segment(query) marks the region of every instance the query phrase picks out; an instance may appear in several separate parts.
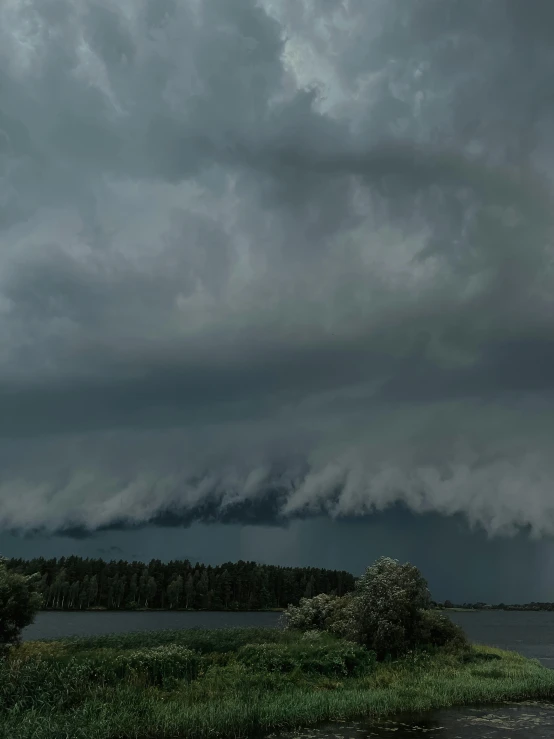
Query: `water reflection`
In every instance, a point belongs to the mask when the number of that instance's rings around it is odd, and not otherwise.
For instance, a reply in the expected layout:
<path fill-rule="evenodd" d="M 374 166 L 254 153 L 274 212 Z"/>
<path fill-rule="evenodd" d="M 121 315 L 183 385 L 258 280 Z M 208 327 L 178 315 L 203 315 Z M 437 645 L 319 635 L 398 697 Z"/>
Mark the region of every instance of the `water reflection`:
<path fill-rule="evenodd" d="M 391 733 L 397 739 L 405 739 L 430 734 L 435 739 L 512 739 L 517 734 L 517 739 L 554 739 L 554 704 L 528 701 L 521 703 L 507 703 L 493 707 L 451 709 L 388 719 L 369 721 L 338 721 L 321 728 L 271 734 L 267 739 L 363 739 L 367 737 L 377 737 L 381 739 L 391 739 Z"/>

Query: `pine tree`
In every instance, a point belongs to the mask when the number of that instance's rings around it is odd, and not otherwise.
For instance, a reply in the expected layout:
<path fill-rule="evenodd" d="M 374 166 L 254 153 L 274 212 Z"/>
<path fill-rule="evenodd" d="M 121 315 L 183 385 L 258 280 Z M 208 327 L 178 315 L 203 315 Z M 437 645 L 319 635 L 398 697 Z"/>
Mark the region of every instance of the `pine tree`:
<path fill-rule="evenodd" d="M 185 583 L 185 608 L 188 609 L 191 603 L 194 592 L 194 582 L 192 574 L 189 574 Z"/>
<path fill-rule="evenodd" d="M 89 583 L 88 602 L 88 607 L 96 605 L 96 601 L 98 594 L 98 586 L 97 577 L 95 573 L 90 579 Z"/>
<path fill-rule="evenodd" d="M 149 577 L 145 589 L 145 594 L 146 598 L 145 603 L 145 607 L 148 607 L 149 602 L 153 601 L 155 597 L 157 590 L 157 585 L 155 580 L 153 577 Z"/>
<path fill-rule="evenodd" d="M 197 590 L 197 607 L 201 609 L 207 609 L 209 586 L 209 582 L 208 575 L 205 569 L 204 569 L 198 581 Z"/>
<path fill-rule="evenodd" d="M 81 608 L 88 608 L 89 590 L 89 576 L 85 575 L 82 585 L 80 589 L 80 593 L 79 600 Z"/>
<path fill-rule="evenodd" d="M 129 589 L 129 604 L 134 607 L 136 605 L 138 588 L 137 581 L 137 575 L 138 574 L 134 573 L 131 578 Z"/>

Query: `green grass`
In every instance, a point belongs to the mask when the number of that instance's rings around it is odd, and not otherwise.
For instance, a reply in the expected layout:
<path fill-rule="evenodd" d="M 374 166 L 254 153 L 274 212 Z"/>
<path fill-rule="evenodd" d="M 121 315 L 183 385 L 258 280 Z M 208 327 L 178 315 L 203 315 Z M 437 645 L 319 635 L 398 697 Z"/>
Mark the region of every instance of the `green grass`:
<path fill-rule="evenodd" d="M 443 707 L 526 699 L 546 699 L 554 696 L 554 672 L 518 655 L 484 647 L 472 647 L 468 653 L 418 652 L 395 662 L 379 664 L 364 650 L 326 635 L 309 641 L 298 634 L 272 629 L 231 629 L 209 631 L 191 630 L 143 633 L 25 643 L 0 668 L 0 736 L 12 739 L 111 739 L 129 737 L 240 737 L 337 720 Z"/>
<path fill-rule="evenodd" d="M 194 629 L 143 631 L 95 636 L 54 639 L 43 642 L 27 642 L 22 645 L 23 650 L 27 644 L 48 644 L 54 649 L 59 648 L 73 653 L 106 648 L 121 650 L 156 647 L 169 644 L 181 646 L 196 650 L 203 654 L 214 652 L 221 653 L 235 651 L 245 644 L 274 643 L 293 643 L 298 641 L 298 636 L 290 632 L 280 629 L 263 627 L 258 628 Z"/>

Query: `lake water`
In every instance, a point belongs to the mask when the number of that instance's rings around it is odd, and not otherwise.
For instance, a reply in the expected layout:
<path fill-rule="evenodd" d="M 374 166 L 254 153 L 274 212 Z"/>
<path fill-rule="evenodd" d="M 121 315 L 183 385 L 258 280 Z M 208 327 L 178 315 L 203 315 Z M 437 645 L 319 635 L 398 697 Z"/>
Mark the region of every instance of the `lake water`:
<path fill-rule="evenodd" d="M 277 626 L 281 614 L 274 612 L 177 612 L 173 611 L 147 612 L 130 612 L 91 611 L 87 612 L 39 612 L 35 622 L 23 631 L 23 640 L 54 638 L 75 635 L 89 635 L 147 630 L 194 628 L 222 628 L 236 626 L 248 626 L 271 627 Z M 537 658 L 546 666 L 554 667 L 554 612 L 483 611 L 479 612 L 449 612 L 449 616 L 464 629 L 471 641 L 520 652 L 526 656 Z"/>
<path fill-rule="evenodd" d="M 339 722 L 323 727 L 274 735 L 270 739 L 363 739 L 368 738 L 389 739 L 392 732 L 396 739 L 413 739 L 430 733 L 434 739 L 520 739 L 554 739 L 554 704 L 527 702 L 491 707 L 452 709 L 376 722 L 372 721 Z M 166 612 L 40 612 L 35 623 L 24 630 L 23 640 L 144 630 L 192 628 L 222 628 L 236 626 L 250 626 L 271 627 L 278 625 L 280 613 Z M 451 619 L 461 625 L 472 641 L 515 651 L 540 660 L 545 666 L 554 667 L 554 612 L 523 612 L 483 611 L 479 612 L 449 612 Z"/>
<path fill-rule="evenodd" d="M 425 738 L 434 739 L 552 739 L 554 735 L 554 706 L 545 703 L 527 702 L 493 707 L 453 709 L 378 721 L 351 721 L 337 722 L 324 727 L 269 735 L 266 739 L 365 739 L 370 737 L 380 739 L 409 739 Z"/>
<path fill-rule="evenodd" d="M 554 668 L 554 612 L 496 611 L 479 611 L 475 612 L 447 612 L 448 616 L 462 627 L 471 641 L 518 652 L 528 657 L 537 659 L 546 666 Z"/>
<path fill-rule="evenodd" d="M 98 635 L 112 633 L 122 633 L 134 631 L 171 629 L 202 628 L 208 629 L 234 627 L 277 627 L 281 612 L 197 612 L 175 611 L 137 611 L 133 612 L 101 611 L 70 612 L 54 611 L 38 612 L 35 623 L 23 630 L 23 640 L 49 639 L 70 636 Z"/>

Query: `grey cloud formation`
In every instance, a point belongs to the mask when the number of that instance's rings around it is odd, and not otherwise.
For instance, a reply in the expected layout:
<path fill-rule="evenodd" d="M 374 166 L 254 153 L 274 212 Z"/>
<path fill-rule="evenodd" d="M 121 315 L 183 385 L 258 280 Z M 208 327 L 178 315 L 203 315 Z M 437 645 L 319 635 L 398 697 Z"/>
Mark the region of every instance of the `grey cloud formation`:
<path fill-rule="evenodd" d="M 552 486 L 554 275 L 552 229 L 554 10 L 547 0 L 535 0 L 531 15 L 518 0 L 495 0 L 470 6 L 457 0 L 344 0 L 234 0 L 136 0 L 114 4 L 104 0 L 6 0 L 0 14 L 0 528 L 81 534 L 104 528 L 210 520 L 284 523 L 302 515 L 357 516 L 401 503 L 414 511 L 463 516 L 492 533 L 554 533 Z"/>

